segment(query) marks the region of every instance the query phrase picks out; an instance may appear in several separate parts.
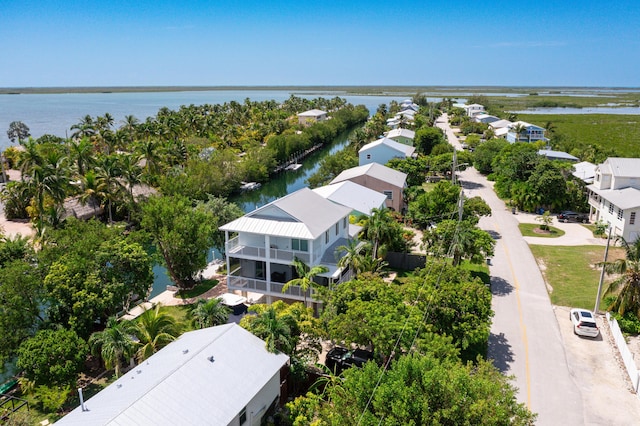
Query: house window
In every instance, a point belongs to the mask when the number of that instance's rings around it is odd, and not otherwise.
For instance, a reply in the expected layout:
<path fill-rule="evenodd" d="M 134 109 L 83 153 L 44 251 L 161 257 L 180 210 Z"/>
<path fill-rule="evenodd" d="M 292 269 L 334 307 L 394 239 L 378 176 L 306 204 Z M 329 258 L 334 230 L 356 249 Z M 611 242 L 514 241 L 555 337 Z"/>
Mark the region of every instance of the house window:
<path fill-rule="evenodd" d="M 622 220 L 623 216 L 623 210 L 619 208 L 618 209 L 617 216 L 618 220 Z"/>
<path fill-rule="evenodd" d="M 386 197 L 389 200 L 393 200 L 393 192 L 391 191 L 383 191 L 383 193 Z"/>
<path fill-rule="evenodd" d="M 326 231 L 325 234 L 325 243 L 328 244 L 329 242 L 329 231 Z"/>
<path fill-rule="evenodd" d="M 266 264 L 265 262 L 257 261 L 255 265 L 255 278 L 260 279 L 265 279 Z"/>
<path fill-rule="evenodd" d="M 292 239 L 292 250 L 297 251 L 308 252 L 308 240 Z"/>
<path fill-rule="evenodd" d="M 244 407 L 239 414 L 239 424 L 242 425 L 247 421 L 246 407 Z"/>
<path fill-rule="evenodd" d="M 367 160 L 370 160 L 371 158 L 371 154 L 367 154 L 366 157 Z"/>
<path fill-rule="evenodd" d="M 630 215 L 629 223 L 630 225 L 634 225 L 635 223 L 636 212 L 631 212 Z"/>
<path fill-rule="evenodd" d="M 343 218 L 343 229 L 346 229 L 347 227 L 347 218 L 345 218 L 347 217 Z"/>
<path fill-rule="evenodd" d="M 339 222 L 335 224 L 335 234 L 338 235 L 339 233 Z"/>
<path fill-rule="evenodd" d="M 613 214 L 614 207 L 612 203 L 609 203 L 609 213 L 612 214 Z"/>

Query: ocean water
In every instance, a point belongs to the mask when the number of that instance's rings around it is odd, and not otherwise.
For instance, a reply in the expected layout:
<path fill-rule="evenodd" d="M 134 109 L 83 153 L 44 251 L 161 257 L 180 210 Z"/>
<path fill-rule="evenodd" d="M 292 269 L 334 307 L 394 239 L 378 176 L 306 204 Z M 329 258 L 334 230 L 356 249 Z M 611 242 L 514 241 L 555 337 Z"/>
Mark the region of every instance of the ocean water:
<path fill-rule="evenodd" d="M 342 92 L 317 92 L 307 91 L 301 92 L 270 90 L 215 90 L 209 91 L 159 92 L 95 93 L 39 94 L 0 94 L 0 150 L 11 145 L 6 133 L 11 121 L 21 121 L 29 127 L 31 135 L 35 138 L 48 134 L 64 137 L 71 134 L 70 128 L 88 114 L 95 118 L 109 112 L 113 117 L 118 128 L 126 115 L 133 115 L 141 121 L 157 114 L 158 110 L 164 107 L 175 110 L 184 105 L 221 104 L 232 101 L 241 102 L 248 98 L 253 101 L 273 100 L 281 102 L 289 98 L 291 94 L 310 99 L 321 97 L 331 98 L 339 96 L 356 105 L 363 104 L 373 113 L 381 103 L 388 104 L 391 100 L 402 101 L 407 96 L 382 96 L 346 95 Z"/>

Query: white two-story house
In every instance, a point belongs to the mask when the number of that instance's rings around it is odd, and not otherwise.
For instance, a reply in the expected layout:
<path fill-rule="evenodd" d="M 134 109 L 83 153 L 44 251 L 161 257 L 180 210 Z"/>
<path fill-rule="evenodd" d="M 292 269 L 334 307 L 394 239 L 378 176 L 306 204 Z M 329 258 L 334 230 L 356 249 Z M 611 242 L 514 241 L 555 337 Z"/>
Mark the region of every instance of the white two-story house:
<path fill-rule="evenodd" d="M 549 140 L 544 136 L 546 129 L 523 121 L 516 121 L 510 125 L 506 138 L 509 143 L 522 142 L 527 142 L 529 143 L 541 140 L 547 142 Z"/>
<path fill-rule="evenodd" d="M 589 193 L 590 217 L 591 221 L 601 221 L 611 225 L 613 235 L 622 236 L 627 242 L 634 242 L 640 235 L 640 158 L 609 158 L 604 162 L 596 167 L 593 184 L 587 186 Z"/>
<path fill-rule="evenodd" d="M 349 218 L 352 208 L 337 204 L 326 199 L 308 188 L 304 188 L 268 204 L 220 227 L 225 233 L 225 244 L 227 264 L 227 284 L 229 291 L 239 290 L 247 298 L 247 292 L 258 293 L 266 296 L 266 304 L 279 298 L 297 300 L 313 299 L 313 291 L 308 289 L 306 296 L 298 286 L 290 286 L 285 293 L 282 292 L 283 286 L 292 279 L 297 278 L 293 262 L 294 258 L 298 258 L 311 267 L 318 265 L 326 266 L 329 271 L 316 277 L 316 281 L 322 285 L 341 282 L 348 279 L 349 272 L 338 267 L 335 251 L 338 246 L 345 245 L 355 232 L 349 223 Z"/>

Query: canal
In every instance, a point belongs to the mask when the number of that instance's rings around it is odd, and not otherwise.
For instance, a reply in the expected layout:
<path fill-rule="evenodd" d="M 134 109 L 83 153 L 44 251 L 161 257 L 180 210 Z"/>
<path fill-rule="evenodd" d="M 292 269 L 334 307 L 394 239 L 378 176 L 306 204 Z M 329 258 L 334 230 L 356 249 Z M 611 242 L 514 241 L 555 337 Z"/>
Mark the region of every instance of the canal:
<path fill-rule="evenodd" d="M 230 199 L 248 213 L 288 194 L 307 186 L 306 180 L 318 170 L 322 159 L 341 150 L 349 144 L 349 136 L 355 128 L 350 131 L 345 132 L 337 137 L 332 144 L 316 151 L 301 161 L 302 167 L 294 171 L 285 171 L 273 176 L 258 189 L 245 192 Z M 173 284 L 162 265 L 155 265 L 153 269 L 154 275 L 154 282 L 150 297 L 154 297 L 166 290 L 167 285 Z M 209 261 L 221 257 L 217 250 L 212 249 L 209 253 Z"/>

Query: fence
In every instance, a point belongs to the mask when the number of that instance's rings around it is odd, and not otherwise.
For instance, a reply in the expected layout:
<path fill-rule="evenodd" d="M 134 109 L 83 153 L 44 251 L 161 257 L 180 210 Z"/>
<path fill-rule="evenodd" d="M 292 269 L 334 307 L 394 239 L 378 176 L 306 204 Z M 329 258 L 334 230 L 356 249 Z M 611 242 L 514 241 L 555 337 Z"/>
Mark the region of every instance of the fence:
<path fill-rule="evenodd" d="M 426 256 L 424 255 L 405 253 L 392 252 L 388 252 L 385 257 L 385 261 L 388 262 L 390 267 L 392 268 L 408 270 L 413 270 L 419 267 L 424 269 L 426 262 Z"/>
<path fill-rule="evenodd" d="M 638 394 L 640 377 L 633 355 L 627 346 L 626 341 L 615 318 L 611 317 L 609 312 L 607 312 L 606 317 L 615 342 L 621 356 L 627 372 L 632 383 L 634 391 Z"/>

